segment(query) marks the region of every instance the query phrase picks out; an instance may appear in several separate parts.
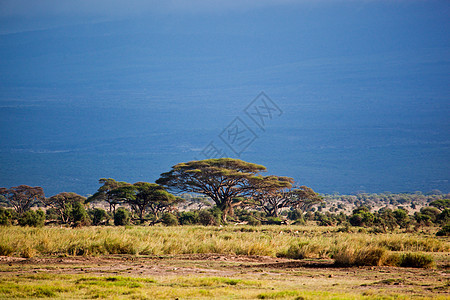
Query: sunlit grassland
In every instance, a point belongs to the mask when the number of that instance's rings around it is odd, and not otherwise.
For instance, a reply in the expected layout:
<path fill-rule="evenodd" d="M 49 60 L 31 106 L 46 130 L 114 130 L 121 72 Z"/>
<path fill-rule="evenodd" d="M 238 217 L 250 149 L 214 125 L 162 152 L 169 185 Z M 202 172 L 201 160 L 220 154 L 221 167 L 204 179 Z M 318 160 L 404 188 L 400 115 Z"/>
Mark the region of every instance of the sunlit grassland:
<path fill-rule="evenodd" d="M 167 227 L 157 226 L 64 228 L 58 227 L 31 228 L 23 227 L 0 227 L 0 254 L 26 258 L 53 257 L 49 265 L 33 260 L 11 259 L 18 262 L 9 264 L 7 258 L 0 266 L 0 299 L 25 298 L 90 299 L 94 298 L 109 299 L 282 299 L 412 299 L 448 299 L 449 281 L 441 275 L 447 272 L 441 267 L 448 264 L 450 246 L 449 239 L 425 233 L 398 233 L 375 234 L 364 232 L 339 232 L 338 228 L 311 226 L 246 226 L 205 227 L 201 226 L 185 226 Z M 254 262 L 202 260 L 202 255 L 186 259 L 180 254 L 194 254 L 251 255 L 272 257 L 271 261 L 279 261 L 275 257 L 325 259 L 357 260 L 361 256 L 377 253 L 381 250 L 387 253 L 425 253 L 441 263 L 436 269 L 411 269 L 388 267 L 376 270 L 369 267 L 343 268 L 329 265 L 325 268 L 275 267 Z M 81 256 L 79 263 L 61 264 L 55 262 L 62 257 L 73 261 L 72 256 Z M 101 267 L 102 255 L 121 260 Z M 137 268 L 142 265 L 153 272 L 141 274 Z M 182 273 L 169 270 L 181 269 L 196 270 Z M 143 259 L 138 264 L 127 258 Z"/>
<path fill-rule="evenodd" d="M 118 276 L 51 275 L 47 274 L 35 274 L 10 277 L 0 275 L 0 299 L 23 298 L 35 298 L 86 299 L 98 298 L 107 299 L 201 299 L 342 299 L 410 299 L 416 284 L 410 284 L 409 290 L 385 289 L 375 289 L 369 288 L 379 282 L 366 283 L 365 279 L 357 279 L 350 277 L 342 280 L 317 278 L 306 279 L 299 279 L 294 276 L 269 276 L 269 278 L 250 278 L 244 275 L 240 277 L 218 277 L 214 276 L 206 277 L 176 276 L 145 278 Z M 446 299 L 445 295 L 430 294 L 416 297 L 414 299 Z M 352 288 L 356 286 L 367 285 L 367 289 L 356 291 Z"/>
<path fill-rule="evenodd" d="M 370 247 L 378 247 L 388 251 L 421 252 L 448 252 L 450 248 L 449 238 L 439 238 L 429 235 L 410 233 L 396 233 L 378 234 L 338 232 L 336 228 L 309 226 L 273 226 L 256 227 L 242 226 L 208 227 L 198 226 L 156 227 L 92 227 L 74 228 L 46 227 L 42 228 L 0 227 L 0 255 L 28 257 L 44 255 L 82 255 L 87 256 L 109 254 L 156 255 L 191 254 L 211 253 L 239 255 L 251 255 L 289 257 L 289 252 L 296 246 L 299 258 L 330 258 L 337 252 L 350 246 L 354 249 L 360 249 Z"/>

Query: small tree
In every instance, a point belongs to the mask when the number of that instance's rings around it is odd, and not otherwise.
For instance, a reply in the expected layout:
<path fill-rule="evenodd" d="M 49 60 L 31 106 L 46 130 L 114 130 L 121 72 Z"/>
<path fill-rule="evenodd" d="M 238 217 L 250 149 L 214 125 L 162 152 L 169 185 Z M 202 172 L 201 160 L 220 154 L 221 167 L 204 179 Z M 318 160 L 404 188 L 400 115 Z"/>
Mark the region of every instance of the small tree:
<path fill-rule="evenodd" d="M 202 194 L 211 198 L 222 212 L 222 222 L 226 223 L 226 219 L 228 214 L 232 215 L 235 207 L 242 204 L 241 202 L 233 202 L 233 199 L 240 197 L 247 197 L 252 195 L 254 191 L 254 182 L 264 177 L 259 174 L 267 169 L 263 166 L 243 161 L 238 159 L 225 158 L 192 161 L 185 163 L 180 163 L 172 167 L 171 171 L 161 174 L 161 177 L 155 182 L 177 192 L 192 192 Z"/>
<path fill-rule="evenodd" d="M 288 189 L 292 187 L 293 179 L 288 177 L 272 176 L 268 176 L 266 177 L 259 177 L 253 180 L 254 187 L 254 191 L 250 201 L 254 206 L 262 208 L 266 212 L 269 217 L 278 217 L 279 213 L 279 209 L 290 206 L 291 202 L 290 192 Z"/>
<path fill-rule="evenodd" d="M 305 211 L 309 209 L 313 206 L 322 203 L 324 203 L 322 198 L 310 188 L 306 186 L 301 186 L 290 191 L 289 196 L 290 200 L 290 204 L 293 208 L 298 209 Z"/>
<path fill-rule="evenodd" d="M 92 214 L 93 214 L 93 225 L 99 225 L 105 220 L 107 220 L 108 216 L 107 212 L 104 210 L 99 208 L 95 208 Z"/>
<path fill-rule="evenodd" d="M 158 219 L 161 213 L 172 211 L 175 204 L 179 203 L 182 199 L 175 196 L 166 191 L 164 187 L 154 183 L 138 182 L 129 186 L 125 186 L 112 191 L 112 193 L 123 199 L 139 217 L 141 223 L 143 223 L 146 212 L 149 211 Z"/>
<path fill-rule="evenodd" d="M 114 225 L 118 226 L 129 225 L 130 223 L 130 215 L 129 211 L 122 207 L 118 209 L 117 210 L 114 216 Z"/>
<path fill-rule="evenodd" d="M 0 207 L 0 225 L 3 226 L 8 226 L 12 224 L 12 219 L 13 217 L 10 210 L 6 209 L 2 207 Z"/>
<path fill-rule="evenodd" d="M 33 187 L 25 185 L 21 185 L 16 187 L 12 187 L 8 189 L 6 188 L 0 188 L 0 193 L 6 200 L 8 204 L 14 208 L 19 215 L 21 215 L 32 207 L 39 202 L 41 202 L 45 197 L 43 189 L 40 187 Z"/>
<path fill-rule="evenodd" d="M 45 214 L 43 210 L 40 209 L 36 211 L 30 210 L 29 210 L 25 212 L 19 217 L 18 222 L 20 226 L 25 226 L 40 227 L 44 226 L 45 220 Z"/>
<path fill-rule="evenodd" d="M 77 227 L 89 225 L 91 221 L 87 212 L 84 206 L 83 202 L 79 201 L 72 203 L 71 217 L 72 227 Z"/>
<path fill-rule="evenodd" d="M 179 225 L 179 223 L 178 219 L 174 214 L 166 212 L 162 215 L 161 220 L 162 223 L 167 226 L 174 226 Z"/>
<path fill-rule="evenodd" d="M 69 192 L 63 192 L 48 198 L 44 198 L 42 201 L 45 205 L 50 207 L 54 209 L 57 213 L 60 219 L 62 224 L 66 224 L 70 222 L 71 212 L 76 202 L 84 203 L 86 200 L 86 198 L 82 196 L 75 193 Z"/>
<path fill-rule="evenodd" d="M 118 182 L 111 178 L 105 179 L 107 178 L 101 178 L 99 181 L 100 184 L 103 184 L 96 193 L 87 199 L 88 202 L 101 201 L 106 201 L 109 205 L 109 212 L 115 215 L 116 206 L 122 203 L 123 199 L 118 194 L 113 191 L 121 187 L 132 185 L 125 182 Z"/>

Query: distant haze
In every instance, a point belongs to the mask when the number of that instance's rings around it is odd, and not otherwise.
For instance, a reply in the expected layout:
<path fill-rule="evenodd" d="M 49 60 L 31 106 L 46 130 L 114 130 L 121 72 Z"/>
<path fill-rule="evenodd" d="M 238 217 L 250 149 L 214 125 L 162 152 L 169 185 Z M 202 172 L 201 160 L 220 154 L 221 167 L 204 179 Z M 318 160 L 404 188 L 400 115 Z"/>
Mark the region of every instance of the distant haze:
<path fill-rule="evenodd" d="M 109 177 L 128 182 L 145 181 L 152 182 L 178 162 L 205 158 L 201 151 L 212 141 L 224 148 L 230 156 L 265 165 L 269 173 L 293 177 L 299 183 L 322 193 L 429 191 L 435 189 L 450 193 L 450 2 L 442 1 L 112 1 L 0 0 L 0 186 L 8 187 L 23 184 L 43 187 L 47 196 L 65 191 L 91 195 L 98 189 L 98 178 Z M 258 136 L 239 157 L 217 137 L 238 116 Z M 244 109 L 263 90 L 284 113 L 275 116 L 261 129 L 244 113 Z"/>

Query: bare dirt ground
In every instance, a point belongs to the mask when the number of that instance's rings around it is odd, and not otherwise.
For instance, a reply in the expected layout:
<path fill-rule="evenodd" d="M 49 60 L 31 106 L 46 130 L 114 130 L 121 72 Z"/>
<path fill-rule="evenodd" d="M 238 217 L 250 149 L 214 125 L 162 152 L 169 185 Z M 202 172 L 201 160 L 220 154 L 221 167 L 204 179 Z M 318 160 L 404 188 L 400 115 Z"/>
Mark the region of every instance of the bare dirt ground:
<path fill-rule="evenodd" d="M 191 277 L 218 277 L 241 278 L 270 281 L 287 280 L 297 283 L 299 287 L 308 290 L 325 289 L 331 292 L 349 292 L 364 295 L 369 291 L 378 293 L 382 293 L 395 291 L 401 294 L 417 297 L 433 298 L 437 296 L 450 299 L 450 272 L 447 256 L 442 258 L 437 268 L 431 269 L 398 268 L 394 267 L 362 267 L 340 268 L 334 266 L 332 260 L 317 259 L 303 260 L 295 260 L 256 256 L 242 256 L 206 254 L 196 255 L 148 256 L 116 255 L 94 257 L 36 257 L 27 259 L 14 257 L 0 257 L 0 276 L 13 276 L 37 273 L 65 275 L 106 276 L 119 276 L 161 278 L 173 278 L 178 276 Z"/>

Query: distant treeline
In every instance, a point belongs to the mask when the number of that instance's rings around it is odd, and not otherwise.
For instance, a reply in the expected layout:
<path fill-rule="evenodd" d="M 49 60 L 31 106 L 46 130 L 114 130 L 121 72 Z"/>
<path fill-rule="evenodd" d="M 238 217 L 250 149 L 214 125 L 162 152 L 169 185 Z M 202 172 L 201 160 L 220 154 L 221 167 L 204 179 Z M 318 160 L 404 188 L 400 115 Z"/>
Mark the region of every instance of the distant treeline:
<path fill-rule="evenodd" d="M 84 197 L 75 193 L 65 192 L 46 198 L 42 188 L 23 185 L 9 188 L 0 188 L 0 225 L 40 226 L 55 224 L 76 227 L 90 225 L 118 225 L 141 224 L 187 225 L 200 224 L 204 225 L 239 224 L 257 225 L 266 224 L 305 224 L 313 221 L 320 226 L 341 226 L 345 231 L 351 226 L 368 227 L 377 232 L 384 232 L 395 229 L 412 230 L 425 226 L 439 225 L 443 227 L 439 234 L 448 234 L 450 218 L 449 195 L 436 190 L 426 194 L 420 192 L 395 194 L 388 192 L 375 194 L 361 193 L 354 195 L 318 194 L 308 187 L 295 185 L 292 178 L 272 175 L 262 176 L 259 172 L 266 171 L 266 167 L 235 159 L 223 158 L 181 163 L 173 166 L 171 171 L 162 174 L 156 183 L 140 182 L 132 184 L 108 178 L 99 179 L 100 187 L 91 197 Z M 176 196 L 168 191 L 177 192 L 182 196 Z"/>

